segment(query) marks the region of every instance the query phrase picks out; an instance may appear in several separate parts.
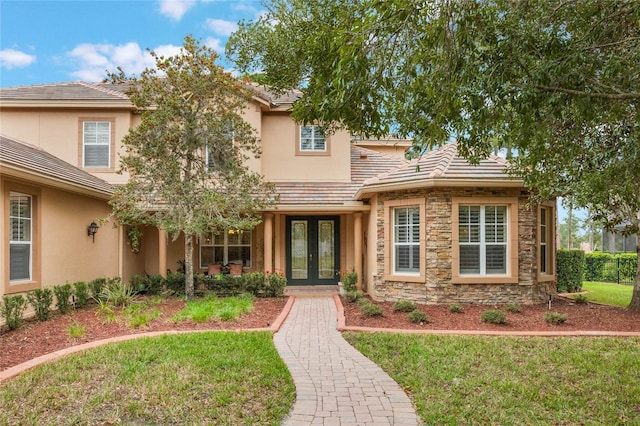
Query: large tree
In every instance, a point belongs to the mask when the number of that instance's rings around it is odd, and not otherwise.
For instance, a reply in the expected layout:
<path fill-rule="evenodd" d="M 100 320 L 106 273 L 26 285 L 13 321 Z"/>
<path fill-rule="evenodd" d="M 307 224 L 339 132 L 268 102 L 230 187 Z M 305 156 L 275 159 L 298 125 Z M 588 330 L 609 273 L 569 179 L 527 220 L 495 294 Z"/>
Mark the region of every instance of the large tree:
<path fill-rule="evenodd" d="M 250 229 L 260 222 L 256 211 L 269 203 L 272 192 L 271 186 L 263 181 L 261 176 L 248 170 L 244 163 L 251 156 L 259 156 L 260 148 L 255 130 L 243 119 L 242 114 L 252 95 L 245 85 L 216 65 L 217 53 L 188 36 L 179 54 L 166 58 L 151 52 L 157 67 L 144 70 L 139 77 L 127 77 L 121 71 L 110 76 L 111 83 L 128 85 L 126 92 L 141 114 L 141 123 L 129 131 L 122 141 L 127 153 L 121 160 L 121 171 L 129 175 L 128 183 L 117 188 L 111 203 L 118 224 L 133 225 L 149 224 L 164 230 L 175 239 L 184 235 L 185 277 L 186 298 L 191 299 L 194 295 L 193 264 L 193 238 L 206 233 L 230 229 Z"/>
<path fill-rule="evenodd" d="M 633 0 L 558 0 L 554 1 L 470 0 L 362 0 L 358 1 L 272 0 L 264 3 L 268 10 L 257 22 L 242 22 L 227 46 L 227 53 L 243 72 L 261 71 L 268 83 L 278 89 L 302 88 L 303 95 L 293 106 L 294 117 L 301 121 L 315 120 L 374 137 L 394 133 L 414 137 L 417 152 L 440 144 L 453 137 L 459 141 L 462 154 L 474 161 L 484 157 L 498 146 L 513 149 L 512 172 L 524 178 L 540 200 L 560 196 L 570 197 L 576 207 L 587 207 L 595 220 L 603 220 L 609 228 L 623 224 L 627 233 L 637 233 L 640 226 L 640 149 L 638 103 L 640 99 L 640 2 Z M 640 266 L 631 306 L 640 310 Z"/>

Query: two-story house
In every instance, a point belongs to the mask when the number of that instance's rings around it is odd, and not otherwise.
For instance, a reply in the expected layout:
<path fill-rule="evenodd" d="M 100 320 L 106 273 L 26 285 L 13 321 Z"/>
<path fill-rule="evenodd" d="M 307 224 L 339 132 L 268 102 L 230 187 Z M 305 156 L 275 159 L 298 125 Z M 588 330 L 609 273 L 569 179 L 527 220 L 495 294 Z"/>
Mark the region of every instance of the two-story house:
<path fill-rule="evenodd" d="M 353 139 L 345 130 L 326 135 L 319 126 L 295 124 L 288 111 L 297 94 L 276 97 L 256 87 L 255 95 L 245 111 L 245 119 L 255 128 L 262 145 L 262 157 L 250 160 L 246 165 L 275 184 L 280 202 L 262 213 L 262 223 L 250 232 L 233 230 L 199 237 L 195 243 L 196 272 L 205 272 L 213 264 L 242 264 L 244 270 L 283 271 L 290 285 L 336 285 L 340 271 L 355 270 L 359 276 L 359 286 L 378 300 L 412 299 L 424 303 L 481 302 L 542 302 L 555 287 L 555 203 L 533 206 L 521 181 L 507 176 L 503 159 L 493 157 L 473 166 L 458 155 L 456 144 L 450 144 L 410 162 L 403 158 L 409 141 Z M 145 227 L 141 250 L 133 252 L 127 242 L 127 230 L 99 221 L 108 216 L 110 187 L 126 182 L 127 177 L 116 173 L 124 135 L 141 120 L 125 94 L 112 85 L 76 82 L 0 89 L 0 189 L 2 193 L 0 295 L 102 276 L 165 273 L 167 269 L 175 270 L 183 254 L 183 240 L 171 241 L 162 230 Z M 88 228 L 93 221 L 101 226 L 93 236 Z"/>

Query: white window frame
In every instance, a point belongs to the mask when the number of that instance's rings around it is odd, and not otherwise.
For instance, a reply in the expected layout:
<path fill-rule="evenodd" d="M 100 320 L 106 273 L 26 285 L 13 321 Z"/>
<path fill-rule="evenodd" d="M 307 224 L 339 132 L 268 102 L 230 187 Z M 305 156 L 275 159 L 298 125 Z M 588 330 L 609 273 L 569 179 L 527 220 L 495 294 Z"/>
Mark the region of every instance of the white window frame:
<path fill-rule="evenodd" d="M 393 274 L 404 274 L 419 275 L 420 271 L 420 206 L 416 205 L 414 206 L 407 206 L 395 207 L 392 214 L 393 220 L 393 238 L 392 261 Z M 402 247 L 408 247 L 410 255 L 409 260 L 410 265 L 408 269 L 398 269 L 398 249 Z M 403 211 L 407 214 L 407 222 L 401 226 L 398 222 L 398 214 Z M 405 228 L 405 234 L 408 241 L 399 241 L 400 232 L 400 228 Z M 413 266 L 413 253 L 416 247 L 418 251 L 418 264 Z M 417 240 L 416 237 L 416 230 L 417 232 Z M 412 220 L 418 220 L 415 222 Z"/>
<path fill-rule="evenodd" d="M 111 121 L 91 120 L 86 120 L 82 122 L 82 163 L 84 168 L 108 169 L 111 168 L 111 139 L 112 123 Z M 107 146 L 107 153 L 106 157 L 107 163 L 106 165 L 91 165 L 87 166 L 86 161 L 86 149 L 88 145 L 91 146 Z M 95 135 L 95 142 L 87 142 L 87 124 L 95 124 L 96 128 Z M 107 124 L 108 128 L 106 141 L 101 139 L 101 135 L 98 131 L 99 124 Z"/>
<path fill-rule="evenodd" d="M 479 241 L 463 241 L 459 238 L 460 254 L 462 247 L 479 247 L 479 272 L 463 272 L 461 263 L 462 259 L 461 253 L 458 258 L 458 266 L 460 276 L 494 276 L 503 277 L 509 275 L 510 267 L 509 252 L 510 254 L 509 239 L 510 232 L 509 211 L 509 206 L 498 204 L 481 205 L 471 204 L 460 204 L 456 213 L 460 218 L 461 209 L 466 208 L 470 209 L 474 207 L 479 208 L 479 223 L 475 226 L 478 226 L 479 237 Z M 486 208 L 497 208 L 501 207 L 505 209 L 504 222 L 501 223 L 495 222 L 495 225 L 504 227 L 503 237 L 504 241 L 499 242 L 487 241 L 486 236 L 486 229 L 488 225 L 486 217 Z M 504 273 L 487 273 L 486 268 L 486 252 L 487 246 L 504 246 L 504 257 L 505 269 Z M 460 230 L 465 225 L 458 218 L 458 226 Z M 473 226 L 470 222 L 467 226 Z"/>
<path fill-rule="evenodd" d="M 27 281 L 31 281 L 33 276 L 33 197 L 27 194 L 16 192 L 10 192 L 9 221 L 9 253 L 9 269 L 11 269 L 11 246 L 28 246 L 29 256 L 28 277 L 24 278 L 13 279 L 9 278 L 11 283 L 17 283 Z M 28 217 L 18 214 L 17 216 L 12 214 L 12 210 L 13 197 L 19 197 L 19 199 L 28 199 L 29 203 L 29 208 Z M 18 221 L 19 234 L 24 234 L 21 224 L 22 221 L 28 221 L 28 240 L 22 239 L 19 235 L 19 239 L 14 240 L 13 225 L 14 221 Z"/>
<path fill-rule="evenodd" d="M 222 233 L 224 237 L 222 243 L 216 243 L 214 235 L 210 233 L 200 238 L 200 246 L 199 253 L 200 257 L 199 261 L 200 265 L 200 269 L 207 269 L 209 264 L 203 264 L 203 257 L 202 252 L 203 248 L 210 248 L 214 251 L 213 257 L 215 260 L 215 247 L 223 247 L 223 259 L 221 264 L 225 265 L 229 263 L 229 258 L 228 253 L 230 247 L 249 247 L 249 259 L 247 263 L 242 266 L 246 268 L 251 268 L 252 264 L 253 251 L 252 246 L 252 231 L 246 231 L 228 230 Z M 248 233 L 248 244 L 233 244 L 229 243 L 229 236 L 239 232 Z"/>
<path fill-rule="evenodd" d="M 321 126 L 315 125 L 300 125 L 299 128 L 299 151 L 306 153 L 323 153 L 327 152 L 327 146 L 328 142 L 326 133 L 324 131 Z M 316 145 L 316 133 L 322 132 L 322 149 L 319 149 Z M 310 138 L 303 138 L 303 129 L 311 129 L 311 134 Z M 304 141 L 309 141 L 309 147 L 304 147 Z"/>

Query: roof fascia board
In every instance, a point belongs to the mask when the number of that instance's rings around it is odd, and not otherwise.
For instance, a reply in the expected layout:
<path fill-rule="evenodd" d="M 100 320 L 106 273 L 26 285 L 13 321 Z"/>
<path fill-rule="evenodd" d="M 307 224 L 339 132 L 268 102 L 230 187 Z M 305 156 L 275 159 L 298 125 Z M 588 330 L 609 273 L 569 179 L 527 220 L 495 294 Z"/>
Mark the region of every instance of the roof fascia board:
<path fill-rule="evenodd" d="M 401 190 L 407 190 L 419 188 L 448 187 L 477 187 L 500 188 L 507 188 L 524 187 L 524 182 L 520 179 L 471 179 L 467 178 L 463 179 L 446 178 L 440 179 L 427 178 L 427 179 L 414 180 L 407 182 L 399 182 L 383 184 L 375 184 L 361 188 L 357 192 L 354 198 L 357 200 L 368 194 Z"/>
<path fill-rule="evenodd" d="M 25 108 L 50 108 L 54 107 L 59 108 L 72 108 L 89 107 L 129 109 L 134 109 L 134 105 L 128 100 L 121 99 L 115 100 L 107 99 L 85 100 L 39 100 L 28 100 L 22 99 L 18 100 L 8 99 L 0 99 L 0 107 Z"/>

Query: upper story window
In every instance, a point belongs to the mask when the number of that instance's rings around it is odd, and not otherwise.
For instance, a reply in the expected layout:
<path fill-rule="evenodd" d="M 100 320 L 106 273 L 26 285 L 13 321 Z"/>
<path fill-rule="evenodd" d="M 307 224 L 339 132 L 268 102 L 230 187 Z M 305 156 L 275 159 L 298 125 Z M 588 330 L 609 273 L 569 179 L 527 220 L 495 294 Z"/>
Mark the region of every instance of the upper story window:
<path fill-rule="evenodd" d="M 83 168 L 111 168 L 111 130 L 112 123 L 109 121 L 83 121 L 82 127 Z"/>
<path fill-rule="evenodd" d="M 419 273 L 420 263 L 420 214 L 418 205 L 410 207 L 397 207 L 393 209 L 393 239 L 393 258 L 394 272 L 399 273 Z"/>
<path fill-rule="evenodd" d="M 317 125 L 307 125 L 305 126 L 300 126 L 299 149 L 302 152 L 326 152 L 327 150 L 326 136 L 323 128 Z"/>
<path fill-rule="evenodd" d="M 458 213 L 459 253 L 459 274 L 486 275 L 507 275 L 508 251 L 507 243 L 508 235 L 507 206 L 495 205 L 460 205 Z"/>
<path fill-rule="evenodd" d="M 10 281 L 26 281 L 31 280 L 32 274 L 32 196 L 14 192 L 10 192 L 9 222 L 10 234 L 9 249 L 10 277 Z"/>
<path fill-rule="evenodd" d="M 206 163 L 208 171 L 212 172 L 218 169 L 233 159 L 234 151 L 234 141 L 235 135 L 232 125 L 227 125 L 221 131 L 219 140 L 207 144 L 206 149 Z"/>

